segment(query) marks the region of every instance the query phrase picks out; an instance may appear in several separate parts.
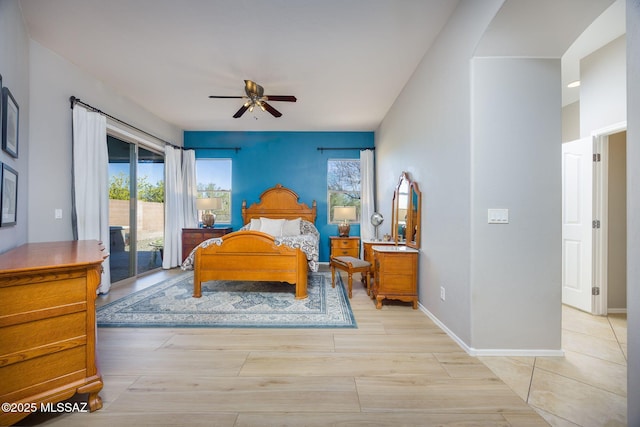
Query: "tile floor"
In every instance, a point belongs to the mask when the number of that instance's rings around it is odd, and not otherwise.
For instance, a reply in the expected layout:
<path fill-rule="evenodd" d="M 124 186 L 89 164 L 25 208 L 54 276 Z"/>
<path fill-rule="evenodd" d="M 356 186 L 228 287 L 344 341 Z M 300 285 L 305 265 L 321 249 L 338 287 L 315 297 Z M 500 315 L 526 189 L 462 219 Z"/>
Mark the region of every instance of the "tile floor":
<path fill-rule="evenodd" d="M 565 353 L 565 357 L 484 357 L 480 358 L 490 369 L 553 426 L 565 427 L 574 426 L 594 427 L 607 426 L 627 426 L 627 323 L 625 314 L 612 314 L 607 317 L 594 316 L 563 305 L 562 347 Z"/>

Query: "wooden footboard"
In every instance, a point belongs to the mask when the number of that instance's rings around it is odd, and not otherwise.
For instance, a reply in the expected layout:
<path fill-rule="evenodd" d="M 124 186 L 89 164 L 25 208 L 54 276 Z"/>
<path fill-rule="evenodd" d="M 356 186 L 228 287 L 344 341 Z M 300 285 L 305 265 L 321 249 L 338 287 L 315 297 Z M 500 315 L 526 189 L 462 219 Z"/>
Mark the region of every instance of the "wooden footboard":
<path fill-rule="evenodd" d="M 196 250 L 194 260 L 194 291 L 193 296 L 199 298 L 202 293 L 201 288 L 202 282 L 217 280 L 277 281 L 295 284 L 295 299 L 302 299 L 307 298 L 307 258 L 301 249 L 291 248 L 284 245 L 276 246 L 274 237 L 268 234 L 256 231 L 238 231 L 222 236 L 222 245 L 212 244 L 205 248 L 200 247 Z"/>

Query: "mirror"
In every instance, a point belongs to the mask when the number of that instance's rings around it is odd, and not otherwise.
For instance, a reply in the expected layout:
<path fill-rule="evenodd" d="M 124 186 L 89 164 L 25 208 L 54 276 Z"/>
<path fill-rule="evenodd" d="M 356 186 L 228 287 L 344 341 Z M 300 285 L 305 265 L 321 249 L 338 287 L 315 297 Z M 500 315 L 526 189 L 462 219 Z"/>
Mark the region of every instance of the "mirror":
<path fill-rule="evenodd" d="M 407 172 L 403 172 L 400 177 L 399 181 L 393 196 L 392 205 L 392 233 L 396 244 L 402 244 L 416 249 L 420 247 L 420 229 L 421 207 L 421 194 L 417 184 L 411 180 Z"/>

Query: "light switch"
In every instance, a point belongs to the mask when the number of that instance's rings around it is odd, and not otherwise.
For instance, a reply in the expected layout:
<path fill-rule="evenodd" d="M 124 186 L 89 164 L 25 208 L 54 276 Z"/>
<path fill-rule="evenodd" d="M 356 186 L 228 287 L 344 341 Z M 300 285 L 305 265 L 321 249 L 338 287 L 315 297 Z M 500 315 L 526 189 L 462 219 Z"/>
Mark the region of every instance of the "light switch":
<path fill-rule="evenodd" d="M 505 224 L 509 223 L 509 213 L 508 209 L 488 209 L 488 224 Z"/>
<path fill-rule="evenodd" d="M 57 219 L 62 219 L 62 209 L 55 209 L 54 212 L 54 218 Z"/>

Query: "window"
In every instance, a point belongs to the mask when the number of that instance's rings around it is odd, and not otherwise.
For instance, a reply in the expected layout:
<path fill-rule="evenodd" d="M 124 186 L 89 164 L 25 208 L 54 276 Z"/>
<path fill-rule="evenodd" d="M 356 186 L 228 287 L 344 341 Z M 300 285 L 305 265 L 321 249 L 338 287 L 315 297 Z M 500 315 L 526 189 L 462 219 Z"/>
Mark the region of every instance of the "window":
<path fill-rule="evenodd" d="M 232 159 L 196 159 L 196 174 L 198 198 L 219 198 L 221 202 L 219 210 L 215 208 L 213 212 L 216 216 L 215 222 L 227 224 L 231 223 L 231 213 L 232 171 Z"/>
<path fill-rule="evenodd" d="M 333 219 L 334 207 L 339 206 L 356 206 L 356 218 L 355 222 L 359 222 L 360 214 L 360 159 L 329 159 L 327 176 L 328 186 L 328 213 L 329 223 L 335 223 L 340 222 Z"/>

